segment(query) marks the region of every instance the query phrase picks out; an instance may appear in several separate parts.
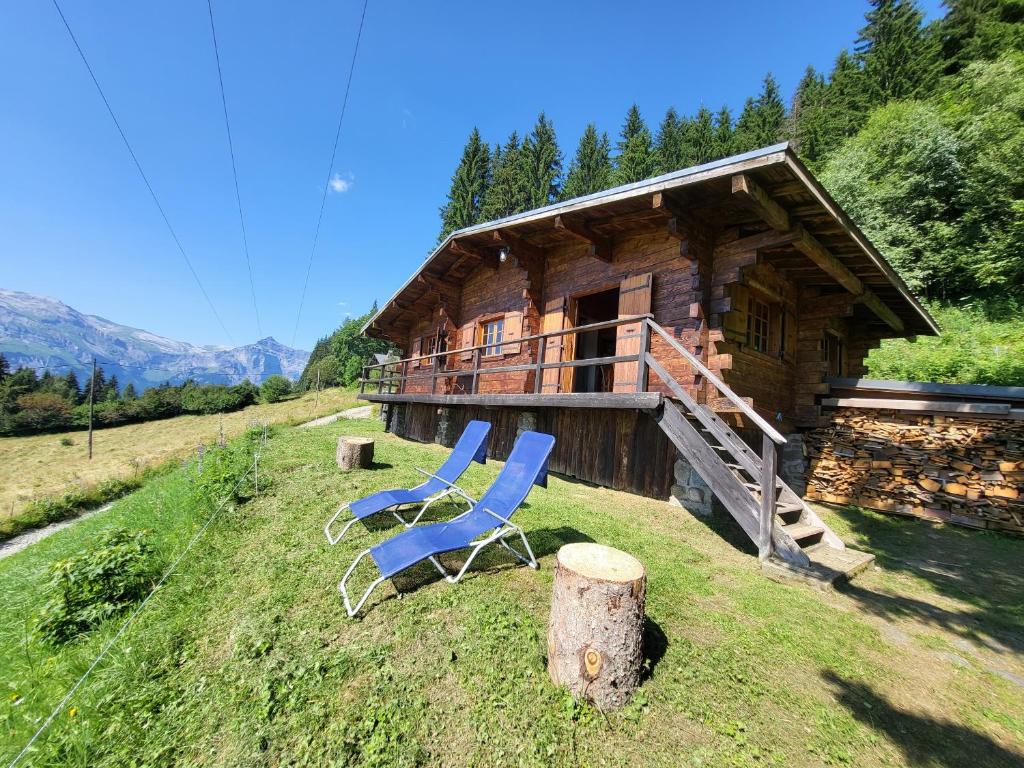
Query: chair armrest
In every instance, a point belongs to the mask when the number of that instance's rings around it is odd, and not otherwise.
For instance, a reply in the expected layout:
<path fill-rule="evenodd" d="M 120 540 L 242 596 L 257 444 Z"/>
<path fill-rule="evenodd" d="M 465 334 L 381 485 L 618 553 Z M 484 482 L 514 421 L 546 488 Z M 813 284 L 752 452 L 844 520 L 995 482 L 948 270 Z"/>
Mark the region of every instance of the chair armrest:
<path fill-rule="evenodd" d="M 439 481 L 460 495 L 472 504 L 476 503 L 475 499 L 459 486 L 433 473 L 427 471 L 417 467 L 414 470 L 428 477 L 435 479 Z"/>
<path fill-rule="evenodd" d="M 486 513 L 500 521 L 504 524 L 514 528 L 518 528 L 510 520 L 506 518 L 499 515 L 488 508 L 484 507 L 483 510 Z"/>

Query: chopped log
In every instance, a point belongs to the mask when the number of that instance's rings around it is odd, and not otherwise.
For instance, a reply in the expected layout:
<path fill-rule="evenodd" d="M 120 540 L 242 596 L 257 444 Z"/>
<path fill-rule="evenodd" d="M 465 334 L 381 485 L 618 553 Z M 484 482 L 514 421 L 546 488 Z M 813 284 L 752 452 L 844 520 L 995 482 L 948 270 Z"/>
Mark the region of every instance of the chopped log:
<path fill-rule="evenodd" d="M 557 554 L 548 637 L 548 672 L 554 682 L 568 687 L 576 697 L 588 699 L 603 711 L 619 708 L 625 704 L 639 684 L 642 665 L 642 642 L 645 617 L 646 573 L 644 566 L 631 555 L 609 547 L 592 543 L 576 543 L 563 546 Z"/>
<path fill-rule="evenodd" d="M 808 433 L 806 443 L 810 467 L 807 498 L 835 503 L 854 504 L 875 509 L 975 527 L 1024 532 L 1024 472 L 1019 471 L 1024 454 L 1024 423 L 989 414 L 943 413 L 887 408 L 847 408 L 832 411 L 831 423 Z"/>
<path fill-rule="evenodd" d="M 369 468 L 373 462 L 374 452 L 374 440 L 370 438 L 358 437 L 343 437 L 338 438 L 336 457 L 338 467 L 343 470 L 348 470 L 360 468 Z"/>

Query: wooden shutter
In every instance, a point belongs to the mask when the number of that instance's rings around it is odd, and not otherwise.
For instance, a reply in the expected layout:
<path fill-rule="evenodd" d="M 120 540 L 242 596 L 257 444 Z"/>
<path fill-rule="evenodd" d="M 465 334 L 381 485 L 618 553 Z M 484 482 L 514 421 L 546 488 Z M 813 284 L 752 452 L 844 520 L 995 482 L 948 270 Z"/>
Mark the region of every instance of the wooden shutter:
<path fill-rule="evenodd" d="M 475 345 L 475 339 L 476 323 L 468 323 L 461 328 L 461 338 L 459 347 L 464 350 L 460 354 L 460 360 L 465 361 L 472 360 L 474 355 L 473 350 L 465 350 L 466 347 L 471 347 Z"/>
<path fill-rule="evenodd" d="M 417 336 L 413 341 L 410 355 L 413 359 L 409 362 L 410 367 L 418 367 L 420 364 L 419 356 L 421 353 L 421 338 Z"/>
<path fill-rule="evenodd" d="M 647 314 L 651 311 L 653 273 L 645 273 L 627 278 L 620 283 L 618 318 Z M 618 326 L 616 330 L 616 356 L 638 355 L 640 350 L 641 322 L 636 322 Z M 638 391 L 639 366 L 636 360 L 614 364 L 613 392 L 629 393 Z"/>
<path fill-rule="evenodd" d="M 543 333 L 562 329 L 565 318 L 567 299 L 563 297 L 558 297 L 547 302 L 543 322 Z M 548 363 L 562 362 L 564 336 L 553 336 L 542 340 L 545 344 L 543 362 Z M 551 394 L 559 392 L 560 386 L 560 379 L 559 368 L 543 369 L 541 393 Z"/>
<path fill-rule="evenodd" d="M 503 331 L 502 335 L 503 341 L 507 342 L 502 344 L 502 355 L 518 354 L 521 350 L 521 342 L 517 341 L 522 337 L 523 313 L 519 311 L 505 312 L 503 323 Z"/>

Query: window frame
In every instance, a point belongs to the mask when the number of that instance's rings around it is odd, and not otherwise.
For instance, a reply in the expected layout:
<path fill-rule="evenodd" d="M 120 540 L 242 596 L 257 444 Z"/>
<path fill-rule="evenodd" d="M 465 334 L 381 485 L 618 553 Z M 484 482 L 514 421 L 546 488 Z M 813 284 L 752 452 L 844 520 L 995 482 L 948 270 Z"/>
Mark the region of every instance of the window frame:
<path fill-rule="evenodd" d="M 478 324 L 478 345 L 482 346 L 481 356 L 485 358 L 503 357 L 502 344 L 504 337 L 504 326 L 505 318 L 503 314 L 481 319 Z M 488 337 L 488 328 L 494 328 L 494 332 Z"/>

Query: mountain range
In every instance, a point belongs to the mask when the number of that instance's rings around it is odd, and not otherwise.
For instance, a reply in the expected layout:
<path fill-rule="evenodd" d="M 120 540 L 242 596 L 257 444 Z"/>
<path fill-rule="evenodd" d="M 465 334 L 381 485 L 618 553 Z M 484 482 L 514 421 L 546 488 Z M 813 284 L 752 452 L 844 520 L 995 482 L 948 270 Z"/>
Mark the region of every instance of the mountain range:
<path fill-rule="evenodd" d="M 292 380 L 299 378 L 310 353 L 283 345 L 271 337 L 241 347 L 200 346 L 170 339 L 139 329 L 119 324 L 98 316 L 84 314 L 55 299 L 0 288 L 0 352 L 9 362 L 12 370 L 18 367 L 48 368 L 57 376 L 74 369 L 81 382 L 87 380 L 94 356 L 107 376 L 116 375 L 122 387 L 131 381 L 138 391 L 166 382 L 179 383 L 189 378 L 201 383 L 235 384 L 247 378 L 257 384 L 269 375 L 280 374 Z"/>

